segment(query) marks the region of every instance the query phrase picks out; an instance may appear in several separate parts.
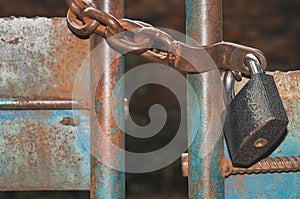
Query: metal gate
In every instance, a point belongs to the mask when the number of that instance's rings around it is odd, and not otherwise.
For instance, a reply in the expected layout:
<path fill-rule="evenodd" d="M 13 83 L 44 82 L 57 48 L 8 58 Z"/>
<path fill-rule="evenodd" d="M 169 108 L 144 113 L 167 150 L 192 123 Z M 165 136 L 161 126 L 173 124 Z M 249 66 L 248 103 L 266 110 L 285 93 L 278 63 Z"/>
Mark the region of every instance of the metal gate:
<path fill-rule="evenodd" d="M 79 39 L 68 29 L 65 18 L 48 19 L 44 18 L 29 19 L 21 18 L 0 19 L 0 47 L 1 51 L 0 70 L 0 173 L 0 190 L 5 191 L 34 190 L 91 190 L 91 199 L 102 198 L 125 198 L 125 174 L 105 166 L 101 162 L 90 155 L 90 151 L 106 157 L 115 164 L 124 164 L 124 155 L 108 149 L 98 138 L 111 141 L 120 147 L 124 147 L 124 138 L 121 131 L 124 122 L 123 107 L 124 87 L 120 87 L 120 95 L 116 96 L 112 93 L 114 82 L 124 73 L 124 67 L 121 59 L 114 63 L 110 70 L 105 73 L 98 87 L 97 76 L 97 63 L 110 60 L 109 50 L 97 52 L 98 56 L 92 56 L 90 71 L 92 77 L 89 87 L 76 92 L 86 96 L 92 96 L 91 91 L 96 90 L 95 99 L 99 104 L 97 115 L 90 115 L 91 101 L 90 97 L 84 97 L 78 101 L 73 97 L 73 87 L 82 63 L 91 49 L 104 39 L 97 36 L 91 36 L 90 40 Z M 204 122 L 214 114 L 209 108 L 211 99 L 207 97 L 207 84 L 211 81 L 198 74 L 190 73 L 187 78 L 202 101 L 199 111 L 189 111 L 189 134 L 197 133 L 189 149 L 189 158 L 186 154 L 183 159 L 183 173 L 189 176 L 189 198 L 298 198 L 300 193 L 300 173 L 296 172 L 300 166 L 300 122 L 299 118 L 300 108 L 300 72 L 272 72 L 290 121 L 286 138 L 269 158 L 248 169 L 235 168 L 228 165 L 229 156 L 219 127 L 211 131 L 218 139 L 213 149 L 204 158 L 199 148 L 203 139 L 203 132 L 208 131 L 205 126 L 200 129 L 193 129 L 193 122 Z M 222 2 L 218 0 L 186 0 L 187 34 L 205 47 L 222 41 Z M 122 1 L 114 0 L 98 1 L 99 5 L 118 18 L 122 18 Z M 115 124 L 115 117 L 110 112 L 111 108 L 119 111 L 120 126 Z M 99 122 L 106 131 L 99 133 L 96 128 Z M 193 100 L 194 95 L 188 92 L 189 100 Z M 245 81 L 237 87 L 238 91 Z"/>

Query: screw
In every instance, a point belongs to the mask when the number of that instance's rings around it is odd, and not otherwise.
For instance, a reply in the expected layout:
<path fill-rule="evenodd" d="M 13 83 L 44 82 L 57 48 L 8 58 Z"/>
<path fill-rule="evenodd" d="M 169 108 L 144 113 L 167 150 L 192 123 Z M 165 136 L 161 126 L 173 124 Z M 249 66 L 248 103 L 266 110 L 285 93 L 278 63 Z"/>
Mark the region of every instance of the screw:
<path fill-rule="evenodd" d="M 62 125 L 67 126 L 75 126 L 73 127 L 80 125 L 80 119 L 76 119 L 69 117 L 64 117 L 60 122 Z"/>

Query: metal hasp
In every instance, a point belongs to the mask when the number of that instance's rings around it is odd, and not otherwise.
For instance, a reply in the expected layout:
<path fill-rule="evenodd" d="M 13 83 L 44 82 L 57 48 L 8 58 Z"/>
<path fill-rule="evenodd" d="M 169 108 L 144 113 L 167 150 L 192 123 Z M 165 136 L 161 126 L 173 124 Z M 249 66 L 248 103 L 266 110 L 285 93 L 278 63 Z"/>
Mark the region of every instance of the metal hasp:
<path fill-rule="evenodd" d="M 125 173 L 112 169 L 109 164 L 121 167 L 125 165 L 124 156 L 111 148 L 111 144 L 115 145 L 120 148 L 124 148 L 124 137 L 121 128 L 123 128 L 124 122 L 124 108 L 123 104 L 124 88 L 122 87 L 118 88 L 118 96 L 114 95 L 115 86 L 118 79 L 124 72 L 124 66 L 121 59 L 114 60 L 112 59 L 118 56 L 107 44 L 104 48 L 97 48 L 98 45 L 105 40 L 101 37 L 95 34 L 90 37 L 92 54 L 91 61 L 91 83 L 92 91 L 96 92 L 91 94 L 94 101 L 96 116 L 92 115 L 91 120 L 91 137 L 90 141 L 91 145 L 91 182 L 90 199 L 107 199 L 116 198 L 120 199 L 125 198 Z M 119 18 L 123 16 L 123 0 L 95 0 L 96 7 L 105 11 Z M 107 65 L 105 71 L 104 69 L 103 74 L 99 74 L 101 70 L 99 66 Z M 119 116 L 116 118 L 114 113 L 118 112 Z M 98 80 L 100 75 L 101 75 L 99 83 Z"/>
<path fill-rule="evenodd" d="M 214 117 L 218 117 L 211 108 L 210 104 L 213 97 L 207 88 L 209 84 L 211 86 L 217 83 L 219 77 L 216 75 L 216 71 L 209 71 L 211 72 L 200 74 L 188 74 L 187 77 L 190 84 L 196 95 L 196 96 L 193 95 L 191 90 L 188 90 L 188 136 L 195 136 L 195 137 L 189 149 L 189 154 L 191 158 L 189 158 L 189 198 L 193 199 L 210 198 L 224 198 L 224 179 L 221 173 L 221 162 L 223 158 L 223 146 L 222 125 L 216 122 L 221 118 L 212 118 Z M 222 0 L 186 0 L 186 21 L 187 35 L 198 42 L 203 46 L 210 45 L 222 41 Z M 210 141 L 204 139 L 208 132 L 213 139 Z M 208 127 L 207 123 L 211 122 L 210 121 L 214 123 L 213 127 Z M 199 101 L 200 107 L 196 107 L 199 105 L 195 101 Z M 198 128 L 196 124 L 201 124 Z"/>

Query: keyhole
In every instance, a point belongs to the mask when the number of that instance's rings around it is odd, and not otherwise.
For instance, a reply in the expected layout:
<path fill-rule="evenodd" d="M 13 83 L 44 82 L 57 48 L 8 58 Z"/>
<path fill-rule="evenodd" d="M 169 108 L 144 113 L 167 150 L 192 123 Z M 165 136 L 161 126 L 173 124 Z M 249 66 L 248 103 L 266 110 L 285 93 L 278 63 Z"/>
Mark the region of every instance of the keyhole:
<path fill-rule="evenodd" d="M 254 144 L 254 147 L 259 148 L 264 147 L 266 144 L 267 146 L 268 140 L 264 138 L 259 138 L 254 142 L 253 146 Z"/>

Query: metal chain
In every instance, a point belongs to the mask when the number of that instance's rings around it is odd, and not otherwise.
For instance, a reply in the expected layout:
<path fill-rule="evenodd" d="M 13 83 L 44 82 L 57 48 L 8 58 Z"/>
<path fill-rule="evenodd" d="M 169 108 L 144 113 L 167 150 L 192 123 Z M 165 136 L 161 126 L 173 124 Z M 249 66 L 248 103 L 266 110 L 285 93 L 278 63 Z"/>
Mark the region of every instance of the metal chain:
<path fill-rule="evenodd" d="M 164 31 L 153 27 L 149 24 L 139 21 L 127 19 L 117 19 L 113 16 L 97 8 L 92 0 L 66 0 L 69 7 L 67 15 L 67 22 L 69 27 L 76 35 L 85 37 L 95 33 L 103 37 L 114 50 L 120 53 L 134 53 L 151 62 L 172 66 L 180 70 L 187 72 L 198 72 L 198 70 L 190 63 L 178 55 L 187 54 L 192 54 L 191 56 L 198 58 L 208 53 L 215 62 L 219 69 L 225 69 L 233 71 L 236 80 L 241 80 L 242 75 L 249 75 L 249 69 L 243 62 L 243 58 L 246 54 L 251 53 L 258 57 L 259 60 L 263 69 L 266 69 L 266 61 L 263 53 L 256 49 L 228 42 L 221 42 L 210 46 L 198 47 L 193 46 L 177 41 Z"/>
<path fill-rule="evenodd" d="M 121 53 L 128 52 L 132 52 L 139 55 L 149 61 L 157 63 L 168 64 L 167 55 L 171 45 L 174 40 L 170 35 L 158 29 L 153 27 L 149 24 L 139 21 L 127 19 L 117 19 L 113 16 L 101 10 L 95 8 L 95 5 L 91 2 L 80 0 L 66 0 L 69 7 L 67 15 L 67 20 L 69 28 L 78 36 L 88 36 L 95 33 L 105 38 L 110 46 L 115 50 Z M 163 48 L 159 49 L 149 49 L 153 44 L 155 42 L 161 44 Z M 134 34 L 131 38 L 128 34 L 122 34 L 125 30 Z M 167 51 L 161 50 L 164 49 Z"/>

